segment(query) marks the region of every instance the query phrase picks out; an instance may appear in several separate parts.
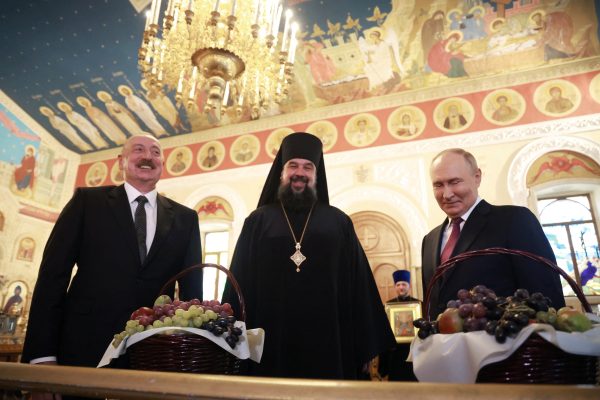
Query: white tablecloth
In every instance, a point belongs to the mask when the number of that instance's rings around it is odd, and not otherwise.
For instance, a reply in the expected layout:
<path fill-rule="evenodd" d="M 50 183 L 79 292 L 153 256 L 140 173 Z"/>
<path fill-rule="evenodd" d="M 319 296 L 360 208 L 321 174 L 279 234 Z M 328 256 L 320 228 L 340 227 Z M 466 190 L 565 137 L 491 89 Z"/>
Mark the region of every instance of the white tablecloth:
<path fill-rule="evenodd" d="M 256 329 L 246 330 L 245 323 L 241 321 L 236 321 L 235 326 L 240 327 L 244 333 L 239 337 L 239 341 L 233 350 L 225 340 L 225 335 L 217 336 L 206 330 L 194 328 L 167 327 L 157 328 L 145 331 L 129 336 L 119 344 L 116 348 L 110 343 L 97 367 L 101 367 L 109 364 L 112 359 L 116 358 L 125 353 L 127 348 L 132 345 L 151 336 L 167 332 L 186 332 L 202 336 L 210 340 L 222 348 L 240 359 L 250 359 L 259 363 L 261 358 L 264 344 L 264 330 L 260 328 Z"/>
<path fill-rule="evenodd" d="M 600 325 L 596 325 L 593 329 L 583 332 L 568 333 L 555 330 L 550 324 L 531 324 L 522 329 L 515 338 L 507 338 L 506 342 L 502 344 L 496 342 L 495 337 L 483 331 L 449 334 L 434 334 L 423 340 L 417 338 L 412 342 L 409 360 L 412 359 L 414 372 L 419 381 L 432 382 L 463 383 L 475 383 L 479 370 L 484 366 L 508 358 L 532 333 L 537 333 L 543 338 L 566 352 L 579 355 L 600 356 Z M 588 314 L 591 319 L 598 321 L 598 317 Z"/>

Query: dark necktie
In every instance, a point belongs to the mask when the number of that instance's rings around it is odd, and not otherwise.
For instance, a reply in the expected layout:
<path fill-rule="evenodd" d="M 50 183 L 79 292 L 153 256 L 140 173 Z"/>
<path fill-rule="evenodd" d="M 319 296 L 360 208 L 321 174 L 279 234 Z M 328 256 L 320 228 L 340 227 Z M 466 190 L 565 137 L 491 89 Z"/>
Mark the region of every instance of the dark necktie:
<path fill-rule="evenodd" d="M 135 213 L 134 222 L 136 230 L 137 239 L 141 263 L 143 264 L 147 253 L 146 240 L 146 219 L 145 204 L 149 200 L 145 197 L 140 195 L 135 199 L 138 203 Z"/>
<path fill-rule="evenodd" d="M 463 219 L 459 217 L 460 218 L 455 218 L 451 220 L 452 231 L 448 240 L 441 254 L 440 259 L 440 263 L 442 264 L 449 259 L 452 254 L 460 235 L 460 225 Z"/>

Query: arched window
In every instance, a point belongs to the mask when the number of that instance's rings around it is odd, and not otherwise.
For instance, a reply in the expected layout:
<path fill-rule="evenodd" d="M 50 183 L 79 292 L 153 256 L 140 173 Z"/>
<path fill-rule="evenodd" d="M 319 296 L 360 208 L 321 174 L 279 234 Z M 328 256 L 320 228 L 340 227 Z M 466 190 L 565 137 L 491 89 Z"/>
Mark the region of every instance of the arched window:
<path fill-rule="evenodd" d="M 202 199 L 194 208 L 199 215 L 203 256 L 203 262 L 217 264 L 229 269 L 230 255 L 230 246 L 232 238 L 232 232 L 233 210 L 230 204 L 225 199 L 216 196 L 212 196 Z M 220 299 L 226 282 L 226 277 L 224 273 L 212 268 L 204 268 L 204 279 L 203 290 L 205 299 Z"/>
<path fill-rule="evenodd" d="M 557 264 L 572 276 L 583 289 L 586 295 L 600 295 L 600 275 L 598 271 L 600 254 L 599 249 L 599 237 L 597 229 L 594 223 L 594 217 L 589 194 L 546 198 L 538 200 L 538 205 L 540 212 L 540 220 L 557 259 Z M 565 286 L 565 295 L 574 295 L 573 291 Z"/>
<path fill-rule="evenodd" d="M 597 217 L 600 205 L 600 166 L 590 157 L 575 151 L 559 150 L 546 153 L 533 162 L 527 173 L 527 185 L 537 197 L 537 206 L 539 218 L 557 259 L 557 264 L 574 279 L 586 295 L 600 295 L 600 275 L 598 221 Z M 566 296 L 574 296 L 574 291 L 563 280 L 563 291 Z"/>

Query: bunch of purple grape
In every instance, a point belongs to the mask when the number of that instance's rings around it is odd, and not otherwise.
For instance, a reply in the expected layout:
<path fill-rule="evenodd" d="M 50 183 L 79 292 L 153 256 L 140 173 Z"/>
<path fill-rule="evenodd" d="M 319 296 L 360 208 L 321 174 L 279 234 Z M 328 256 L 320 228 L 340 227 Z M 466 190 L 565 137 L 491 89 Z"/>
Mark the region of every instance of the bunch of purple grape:
<path fill-rule="evenodd" d="M 418 329 L 417 335 L 420 339 L 424 339 L 433 334 L 439 333 L 437 321 L 429 321 L 423 318 L 420 318 L 413 321 L 413 326 Z"/>
<path fill-rule="evenodd" d="M 225 333 L 226 333 L 225 341 L 228 343 L 231 348 L 235 348 L 240 336 L 242 335 L 242 329 L 234 326 L 236 321 L 236 317 L 232 315 L 224 317 L 220 317 L 213 321 L 209 321 L 203 324 L 200 328 L 205 329 L 212 333 L 216 336 L 220 336 Z"/>
<path fill-rule="evenodd" d="M 513 296 L 501 298 L 502 302 L 498 305 L 503 311 L 502 315 L 496 319 L 490 319 L 485 326 L 485 330 L 488 334 L 493 335 L 498 343 L 504 343 L 507 337 L 514 337 L 526 326 L 531 322 L 537 322 L 536 315 L 539 312 L 546 312 L 550 309 L 551 301 L 549 298 L 538 292 L 534 293 L 530 296 L 528 290 L 520 288 L 516 290 Z"/>
<path fill-rule="evenodd" d="M 449 324 L 453 332 L 468 332 L 484 330 L 489 334 L 494 335 L 497 342 L 501 343 L 505 342 L 506 338 L 516 336 L 521 329 L 530 323 L 530 319 L 536 319 L 536 312 L 547 312 L 552 303 L 549 298 L 540 293 L 534 293 L 530 296 L 526 289 L 517 289 L 513 296 L 505 297 L 496 296 L 495 292 L 483 285 L 478 285 L 470 290 L 462 289 L 457 292 L 457 299 L 448 301 L 447 309 L 457 309 L 458 318 L 449 321 L 449 317 L 442 321 L 442 313 L 437 321 L 428 321 L 422 318 L 414 321 L 414 326 L 419 329 L 417 337 L 424 339 L 432 334 L 439 333 L 439 324 L 443 322 L 445 327 L 441 328 L 443 333 Z"/>

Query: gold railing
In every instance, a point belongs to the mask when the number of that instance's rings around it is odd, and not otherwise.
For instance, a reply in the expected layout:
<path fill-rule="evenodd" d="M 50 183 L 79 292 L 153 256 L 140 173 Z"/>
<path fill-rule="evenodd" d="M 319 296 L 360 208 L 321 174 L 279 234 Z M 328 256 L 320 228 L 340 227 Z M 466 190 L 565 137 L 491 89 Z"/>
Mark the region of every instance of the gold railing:
<path fill-rule="evenodd" d="M 48 391 L 71 395 L 116 399 L 171 399 L 175 400 L 204 399 L 314 399 L 380 399 L 427 400 L 431 399 L 458 400 L 485 399 L 532 399 L 561 400 L 600 399 L 600 388 L 591 386 L 513 385 L 477 384 L 473 385 L 385 382 L 316 380 L 237 377 L 228 376 L 107 369 L 98 369 L 60 366 L 40 366 L 0 362 L 0 393 L 5 390 Z"/>

